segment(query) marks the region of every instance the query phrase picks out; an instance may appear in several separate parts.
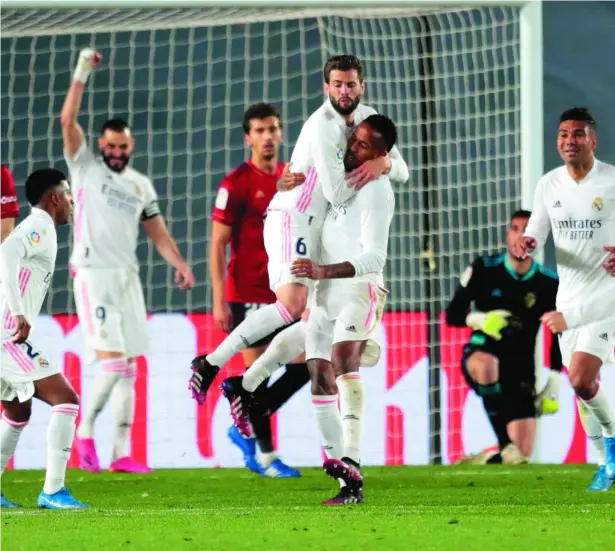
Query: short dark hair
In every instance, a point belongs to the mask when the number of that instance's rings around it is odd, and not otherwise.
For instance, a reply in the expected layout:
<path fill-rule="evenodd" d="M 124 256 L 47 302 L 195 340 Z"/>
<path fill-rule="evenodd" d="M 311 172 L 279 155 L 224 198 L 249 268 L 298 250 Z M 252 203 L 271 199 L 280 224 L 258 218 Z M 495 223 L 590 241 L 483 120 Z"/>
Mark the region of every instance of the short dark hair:
<path fill-rule="evenodd" d="M 519 209 L 512 214 L 510 218 L 511 221 L 516 218 L 529 219 L 531 216 L 531 211 L 523 209 Z"/>
<path fill-rule="evenodd" d="M 130 126 L 124 119 L 111 119 L 106 121 L 103 125 L 101 131 L 101 136 L 107 130 L 120 133 L 125 131 L 126 129 L 130 130 Z"/>
<path fill-rule="evenodd" d="M 275 117 L 281 122 L 280 114 L 276 107 L 271 104 L 263 102 L 259 102 L 250 106 L 244 113 L 243 122 L 243 129 L 246 136 L 250 131 L 250 121 L 255 119 L 260 120 L 270 117 Z"/>
<path fill-rule="evenodd" d="M 323 70 L 323 74 L 325 83 L 329 84 L 331 71 L 336 70 L 343 71 L 356 70 L 357 72 L 359 81 L 363 83 L 363 77 L 364 71 L 362 63 L 356 56 L 349 54 L 345 54 L 341 55 L 337 55 L 330 58 L 326 63 Z"/>
<path fill-rule="evenodd" d="M 590 113 L 587 108 L 581 107 L 574 107 L 563 112 L 560 117 L 560 123 L 567 121 L 579 121 L 588 123 L 592 128 L 596 129 L 596 123 L 593 117 Z"/>
<path fill-rule="evenodd" d="M 369 125 L 372 129 L 380 134 L 385 144 L 387 152 L 390 152 L 397 140 L 397 131 L 396 126 L 390 118 L 384 115 L 378 114 L 373 114 L 366 118 L 363 122 Z"/>
<path fill-rule="evenodd" d="M 64 173 L 59 170 L 52 168 L 46 168 L 37 170 L 30 174 L 27 179 L 25 185 L 26 193 L 26 197 L 31 206 L 39 204 L 46 193 L 50 190 L 59 185 L 63 181 L 67 179 Z"/>

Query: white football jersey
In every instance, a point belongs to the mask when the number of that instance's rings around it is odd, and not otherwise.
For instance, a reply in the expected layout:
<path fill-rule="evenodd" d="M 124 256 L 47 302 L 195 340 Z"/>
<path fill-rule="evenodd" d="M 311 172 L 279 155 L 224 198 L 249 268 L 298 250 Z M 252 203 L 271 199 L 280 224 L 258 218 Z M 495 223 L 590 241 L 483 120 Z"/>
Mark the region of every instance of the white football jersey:
<path fill-rule="evenodd" d="M 57 235 L 55 225 L 50 215 L 41 209 L 33 207 L 30 215 L 20 223 L 0 246 L 0 320 L 2 321 L 1 338 L 3 342 L 12 337 L 15 331 L 13 316 L 24 315 L 33 328 L 41 308 L 54 272 L 57 253 Z"/>
<path fill-rule="evenodd" d="M 584 180 L 578 183 L 571 178 L 565 166 L 554 169 L 542 177 L 536 188 L 533 211 L 524 235 L 535 238 L 539 247 L 545 244 L 549 231 L 553 231 L 559 284 L 557 303 L 558 310 L 573 308 L 591 296 L 615 297 L 615 278 L 609 276 L 603 266 L 608 254 L 602 247 L 615 244 L 615 167 L 595 159 L 593 167 Z"/>
<path fill-rule="evenodd" d="M 354 126 L 347 126 L 343 117 L 334 108 L 327 99 L 322 106 L 314 112 L 304 124 L 294 148 L 291 160 L 292 164 L 292 172 L 305 174 L 306 178 L 304 183 L 290 191 L 276 193 L 269 206 L 269 210 L 277 210 L 302 213 L 322 219 L 326 214 L 328 203 L 337 205 L 346 201 L 356 193 L 354 189 L 349 188 L 345 178 L 344 157 L 347 147 L 347 142 L 356 126 L 368 117 L 377 112 L 372 108 L 360 103 L 355 111 Z M 408 180 L 409 170 L 395 146 L 390 153 L 392 167 L 388 176 L 394 183 L 403 183 Z"/>
<path fill-rule="evenodd" d="M 389 177 L 381 176 L 363 188 L 346 202 L 335 207 L 331 205 L 327 213 L 322 231 L 321 264 L 327 265 L 349 261 L 354 265 L 357 275 L 353 280 L 369 280 L 382 287 L 384 283 L 383 278 L 383 268 L 386 260 L 390 227 L 394 213 L 395 199 Z M 350 280 L 345 279 L 319 280 L 319 292 L 325 287 L 332 289 Z"/>
<path fill-rule="evenodd" d="M 70 262 L 74 267 L 113 268 L 131 267 L 137 264 L 136 252 L 140 221 L 160 214 L 156 193 L 150 178 L 127 166 L 122 173 L 117 173 L 109 169 L 100 156 L 96 156 L 88 149 L 85 140 L 72 160 L 65 157 L 70 173 L 74 202 L 73 249 Z"/>

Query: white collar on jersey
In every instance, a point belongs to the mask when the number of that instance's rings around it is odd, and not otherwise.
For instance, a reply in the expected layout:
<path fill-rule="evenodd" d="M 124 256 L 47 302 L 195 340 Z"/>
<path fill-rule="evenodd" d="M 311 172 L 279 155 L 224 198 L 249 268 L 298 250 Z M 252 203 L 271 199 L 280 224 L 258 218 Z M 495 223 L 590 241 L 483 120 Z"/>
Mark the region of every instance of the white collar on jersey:
<path fill-rule="evenodd" d="M 45 218 L 52 223 L 54 223 L 52 218 L 48 212 L 38 207 L 34 206 L 31 209 L 31 215 L 36 216 L 41 218 Z"/>

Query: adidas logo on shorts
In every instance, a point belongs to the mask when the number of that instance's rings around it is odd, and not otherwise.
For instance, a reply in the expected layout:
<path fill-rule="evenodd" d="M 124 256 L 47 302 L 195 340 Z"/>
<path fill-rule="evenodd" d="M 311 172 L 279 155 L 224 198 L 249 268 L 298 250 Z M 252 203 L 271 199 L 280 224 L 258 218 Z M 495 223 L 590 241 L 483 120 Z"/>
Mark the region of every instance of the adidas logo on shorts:
<path fill-rule="evenodd" d="M 606 333 L 604 333 L 600 335 L 599 338 L 603 340 L 608 341 L 608 334 Z"/>
<path fill-rule="evenodd" d="M 345 330 L 351 332 L 356 332 L 356 329 L 354 325 L 352 325 L 347 327 L 346 326 Z"/>

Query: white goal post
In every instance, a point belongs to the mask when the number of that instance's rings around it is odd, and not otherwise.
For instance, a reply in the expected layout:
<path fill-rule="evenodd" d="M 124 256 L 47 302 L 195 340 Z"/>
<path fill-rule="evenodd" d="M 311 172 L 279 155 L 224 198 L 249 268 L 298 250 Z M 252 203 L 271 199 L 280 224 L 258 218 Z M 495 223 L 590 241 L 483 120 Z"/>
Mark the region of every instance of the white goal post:
<path fill-rule="evenodd" d="M 187 295 L 172 288 L 172 272 L 142 238 L 139 250 L 149 311 L 157 313 L 208 315 L 211 305 L 207 258 L 211 209 L 221 177 L 246 158 L 240 118 L 247 105 L 263 100 L 276 104 L 282 115 L 285 134 L 281 160 L 288 160 L 301 124 L 322 100 L 322 64 L 337 53 L 355 53 L 365 64 L 367 91 L 364 101 L 395 120 L 399 130 L 399 147 L 410 168 L 411 181 L 398 192 L 387 279 L 391 291 L 386 332 L 389 353 L 382 386 L 389 392 L 382 450 L 368 453 L 371 463 L 450 462 L 482 441 L 467 435 L 451 408 L 463 408 L 449 382 L 451 336 L 443 333 L 441 315 L 463 268 L 477 255 L 501 251 L 507 219 L 515 208 L 531 209 L 535 185 L 543 173 L 543 53 L 541 1 L 265 0 L 241 1 L 82 1 L 4 0 L 1 15 L 2 75 L 2 163 L 8 163 L 19 184 L 28 172 L 44 163 L 63 166 L 59 113 L 80 48 L 94 46 L 103 50 L 103 63 L 88 82 L 80 119 L 92 146 L 104 118 L 124 115 L 132 125 L 137 142 L 134 165 L 154 179 L 169 226 L 198 277 L 197 288 Z M 67 244 L 60 248 L 57 273 L 47 301 L 47 314 L 75 313 L 67 267 Z M 426 429 L 410 427 L 411 398 L 401 390 L 422 385 L 412 377 L 424 367 L 428 387 Z M 175 420 L 194 415 L 175 402 L 169 407 Z M 413 449 L 410 440 L 422 438 L 425 431 L 425 457 Z M 537 380 L 542 380 L 542 347 L 537 350 Z M 206 347 L 217 339 L 203 331 Z"/>

